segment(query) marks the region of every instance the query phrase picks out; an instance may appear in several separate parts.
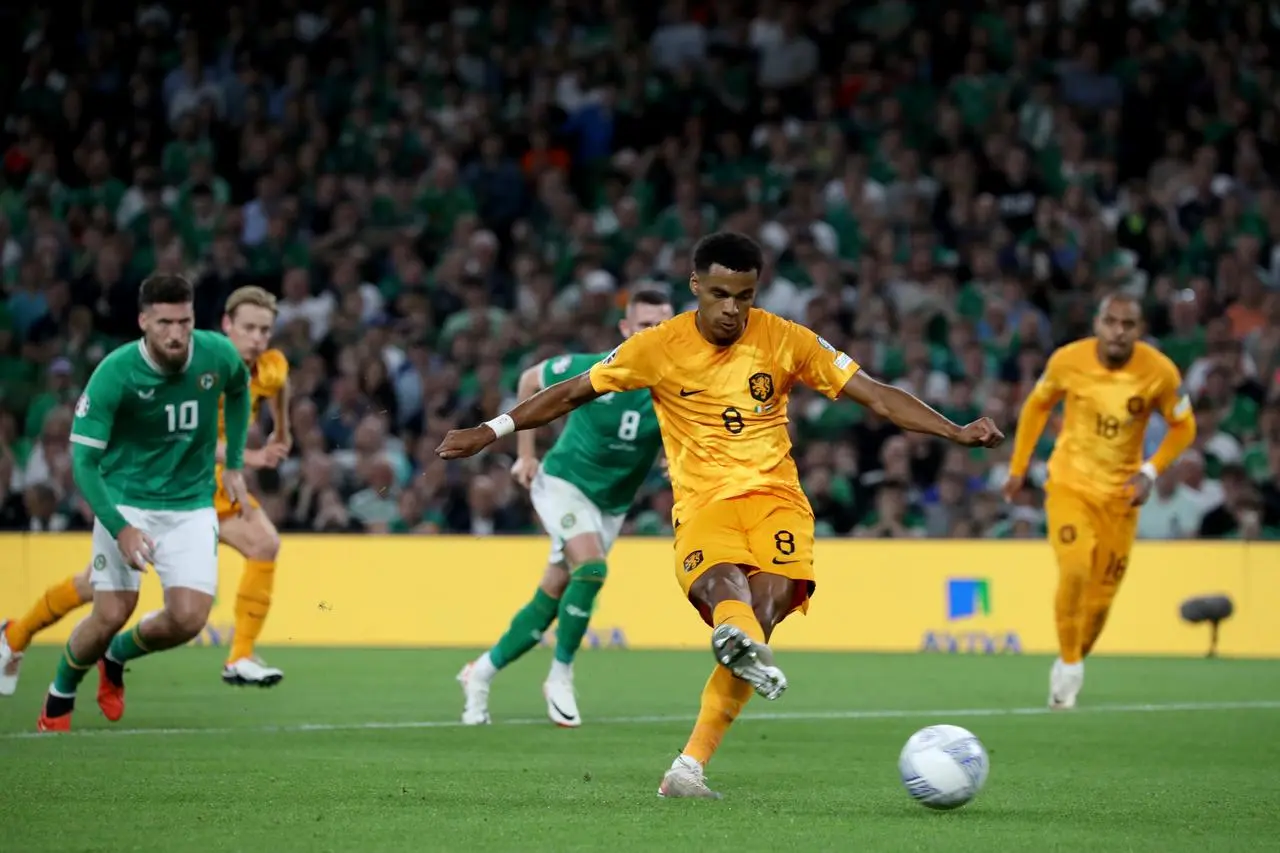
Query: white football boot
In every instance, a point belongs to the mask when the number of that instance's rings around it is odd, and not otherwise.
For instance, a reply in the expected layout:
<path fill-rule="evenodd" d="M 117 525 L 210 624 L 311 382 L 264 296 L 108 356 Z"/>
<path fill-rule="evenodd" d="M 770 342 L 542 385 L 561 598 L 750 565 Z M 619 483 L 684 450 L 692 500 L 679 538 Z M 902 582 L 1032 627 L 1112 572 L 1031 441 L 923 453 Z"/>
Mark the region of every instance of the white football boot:
<path fill-rule="evenodd" d="M 559 726 L 567 728 L 575 728 L 581 726 L 581 719 L 576 700 L 572 667 L 555 660 L 547 678 L 543 685 L 543 691 L 547 704 L 548 715 L 552 722 Z"/>
<path fill-rule="evenodd" d="M 768 700 L 775 700 L 787 689 L 788 683 L 784 673 L 774 664 L 771 649 L 765 644 L 755 642 L 742 630 L 732 625 L 722 623 L 712 634 L 712 650 L 718 662 L 730 670 L 734 676 L 751 684 L 759 695 Z"/>
<path fill-rule="evenodd" d="M 245 657 L 224 665 L 222 673 L 222 679 L 226 684 L 234 686 L 245 686 L 272 687 L 280 683 L 284 677 L 282 670 L 268 665 L 256 657 Z"/>
<path fill-rule="evenodd" d="M 10 696 L 15 693 L 18 681 L 24 653 L 14 651 L 8 643 L 6 632 L 9 620 L 2 620 L 0 624 L 0 696 Z"/>
<path fill-rule="evenodd" d="M 1057 659 L 1052 666 L 1050 676 L 1050 689 L 1048 705 L 1051 710 L 1067 710 L 1075 708 L 1078 695 L 1084 683 L 1084 663 L 1070 664 L 1063 663 L 1061 659 Z"/>
<path fill-rule="evenodd" d="M 687 755 L 679 755 L 664 776 L 658 790 L 658 796 L 666 798 L 688 798 L 721 799 L 722 795 L 708 787 L 702 764 Z"/>
<path fill-rule="evenodd" d="M 485 725 L 491 722 L 488 706 L 488 700 L 490 688 L 490 680 L 477 671 L 479 661 L 467 662 L 456 677 L 462 689 L 464 697 L 464 708 L 461 720 L 462 724 L 469 726 Z"/>

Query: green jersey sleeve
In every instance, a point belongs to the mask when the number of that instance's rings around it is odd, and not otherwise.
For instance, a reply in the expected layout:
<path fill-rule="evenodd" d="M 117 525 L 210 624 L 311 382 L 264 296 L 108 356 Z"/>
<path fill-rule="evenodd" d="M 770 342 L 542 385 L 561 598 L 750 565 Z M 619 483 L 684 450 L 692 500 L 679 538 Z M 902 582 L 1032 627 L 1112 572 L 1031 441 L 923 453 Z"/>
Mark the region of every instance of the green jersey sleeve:
<path fill-rule="evenodd" d="M 120 403 L 120 395 L 124 382 L 115 366 L 118 360 L 108 357 L 94 372 L 76 405 L 71 437 L 72 447 L 72 474 L 82 495 L 96 517 L 115 539 L 128 523 L 113 502 L 101 469 L 102 458 L 112 435 L 116 411 Z"/>
<path fill-rule="evenodd" d="M 579 375 L 586 371 L 603 358 L 603 354 L 565 354 L 547 360 L 543 363 L 541 373 L 541 383 L 544 388 Z"/>
<path fill-rule="evenodd" d="M 70 441 L 79 446 L 105 450 L 111 437 L 116 409 L 119 405 L 121 389 L 124 385 L 123 378 L 114 367 L 116 360 L 103 361 L 93 373 L 84 391 L 77 402 Z"/>
<path fill-rule="evenodd" d="M 230 340 L 217 334 L 214 338 L 218 347 L 224 373 L 225 429 L 226 440 L 225 455 L 225 467 L 230 470 L 243 469 L 245 448 L 251 417 L 250 375 L 244 361 Z"/>

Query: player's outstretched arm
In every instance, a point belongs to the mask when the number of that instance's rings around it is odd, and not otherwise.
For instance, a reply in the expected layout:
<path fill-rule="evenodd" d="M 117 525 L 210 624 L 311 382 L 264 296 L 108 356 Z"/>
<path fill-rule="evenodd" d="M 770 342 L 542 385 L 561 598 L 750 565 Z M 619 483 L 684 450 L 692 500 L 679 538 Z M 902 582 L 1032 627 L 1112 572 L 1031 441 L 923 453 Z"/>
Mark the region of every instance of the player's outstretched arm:
<path fill-rule="evenodd" d="M 552 422 L 601 395 L 593 386 L 589 373 L 585 373 L 550 386 L 528 398 L 511 410 L 477 427 L 450 431 L 436 450 L 437 455 L 444 459 L 453 459 L 473 456 L 499 438 L 517 431 L 534 429 Z"/>
<path fill-rule="evenodd" d="M 896 387 L 878 382 L 859 369 L 844 385 L 841 393 L 903 429 L 937 436 L 965 446 L 978 447 L 996 447 L 1003 441 L 1004 436 L 991 419 L 985 417 L 964 426 L 956 424 L 911 394 Z"/>

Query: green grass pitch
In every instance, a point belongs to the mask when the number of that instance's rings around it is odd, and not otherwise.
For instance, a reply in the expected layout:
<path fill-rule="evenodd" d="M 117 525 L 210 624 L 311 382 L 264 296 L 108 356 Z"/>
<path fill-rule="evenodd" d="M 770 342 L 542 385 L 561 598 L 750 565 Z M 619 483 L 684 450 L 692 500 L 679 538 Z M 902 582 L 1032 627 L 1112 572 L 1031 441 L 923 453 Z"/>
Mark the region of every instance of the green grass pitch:
<path fill-rule="evenodd" d="M 712 659 L 707 652 L 584 651 L 576 668 L 584 728 L 561 731 L 545 721 L 540 686 L 550 655 L 541 649 L 500 676 L 492 694 L 493 727 L 456 726 L 461 698 L 453 678 L 467 651 L 275 649 L 268 656 L 289 675 L 274 691 L 228 688 L 219 681 L 219 650 L 193 647 L 139 661 L 130 669 L 127 717 L 112 727 L 100 717 L 93 699 L 97 674 L 86 679 L 72 736 L 34 736 L 38 707 L 57 654 L 45 646 L 29 654 L 17 696 L 0 701 L 0 849 L 14 853 L 349 853 L 643 851 L 929 851 L 1151 851 L 1151 853 L 1271 850 L 1280 834 L 1280 662 L 1098 658 L 1090 662 L 1083 708 L 1073 713 L 1043 713 L 1049 661 L 1043 657 L 778 653 L 792 686 L 775 704 L 754 699 L 710 768 L 709 779 L 726 797 L 720 802 L 665 801 L 655 797 L 659 778 L 685 740 Z M 957 813 L 932 813 L 909 801 L 896 776 L 897 752 L 914 729 L 947 721 L 973 729 L 992 753 L 992 773 L 983 795 Z"/>

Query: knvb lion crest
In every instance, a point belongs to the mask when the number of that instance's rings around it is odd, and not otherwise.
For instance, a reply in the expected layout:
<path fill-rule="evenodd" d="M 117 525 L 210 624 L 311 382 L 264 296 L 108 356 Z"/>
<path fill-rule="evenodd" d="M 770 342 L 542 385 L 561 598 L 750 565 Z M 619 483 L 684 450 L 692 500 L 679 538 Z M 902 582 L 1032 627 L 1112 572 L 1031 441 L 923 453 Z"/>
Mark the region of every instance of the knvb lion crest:
<path fill-rule="evenodd" d="M 691 572 L 697 569 L 703 562 L 703 552 L 700 550 L 695 550 L 687 555 L 683 561 L 683 567 L 686 572 Z"/>
<path fill-rule="evenodd" d="M 775 392 L 774 383 L 771 375 L 763 372 L 753 374 L 748 381 L 750 394 L 752 398 L 761 403 L 766 402 L 773 397 Z"/>

